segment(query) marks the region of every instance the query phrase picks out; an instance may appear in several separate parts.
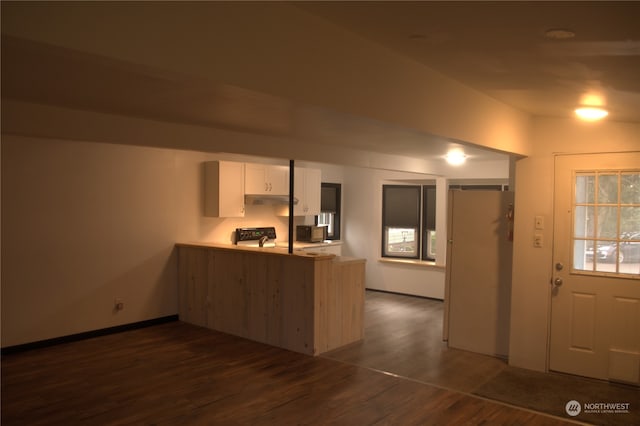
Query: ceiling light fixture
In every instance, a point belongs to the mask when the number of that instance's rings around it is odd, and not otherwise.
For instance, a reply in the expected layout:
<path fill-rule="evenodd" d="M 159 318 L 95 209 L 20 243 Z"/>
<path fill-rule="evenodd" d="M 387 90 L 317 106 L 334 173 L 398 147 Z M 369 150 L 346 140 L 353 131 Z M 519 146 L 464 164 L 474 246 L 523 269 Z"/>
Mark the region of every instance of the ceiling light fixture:
<path fill-rule="evenodd" d="M 567 29 L 563 29 L 557 28 L 559 29 L 550 29 L 545 32 L 545 37 L 550 39 L 557 40 L 564 40 L 573 38 L 576 34 L 572 31 Z"/>
<path fill-rule="evenodd" d="M 587 121 L 596 121 L 602 119 L 608 115 L 608 111 L 602 108 L 594 106 L 582 106 L 575 110 L 576 115 L 581 119 Z"/>
<path fill-rule="evenodd" d="M 447 162 L 451 165 L 457 166 L 463 164 L 466 160 L 467 156 L 465 154 L 462 150 L 451 150 L 446 154 L 445 158 Z"/>

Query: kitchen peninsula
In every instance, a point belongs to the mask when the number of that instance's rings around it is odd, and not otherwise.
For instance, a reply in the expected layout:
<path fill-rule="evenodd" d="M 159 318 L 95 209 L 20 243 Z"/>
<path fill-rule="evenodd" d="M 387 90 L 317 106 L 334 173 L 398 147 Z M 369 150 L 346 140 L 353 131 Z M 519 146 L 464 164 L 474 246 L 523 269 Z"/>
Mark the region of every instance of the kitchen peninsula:
<path fill-rule="evenodd" d="M 178 243 L 179 318 L 183 321 L 298 352 L 316 355 L 363 339 L 364 294 L 364 280 L 365 260 L 327 254 L 296 250 L 291 254 L 284 248 L 258 248 L 206 243 Z"/>

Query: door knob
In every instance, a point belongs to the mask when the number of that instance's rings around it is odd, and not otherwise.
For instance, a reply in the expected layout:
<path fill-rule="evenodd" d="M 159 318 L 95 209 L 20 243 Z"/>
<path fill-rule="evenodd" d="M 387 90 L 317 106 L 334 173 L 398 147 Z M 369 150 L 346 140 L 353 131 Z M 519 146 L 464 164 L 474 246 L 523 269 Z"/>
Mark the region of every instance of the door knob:
<path fill-rule="evenodd" d="M 559 271 L 563 270 L 564 266 L 561 262 L 557 262 L 555 265 L 555 269 Z"/>
<path fill-rule="evenodd" d="M 554 286 L 558 287 L 562 285 L 563 283 L 563 282 L 562 278 L 558 277 L 556 278 L 555 278 L 553 282 Z"/>

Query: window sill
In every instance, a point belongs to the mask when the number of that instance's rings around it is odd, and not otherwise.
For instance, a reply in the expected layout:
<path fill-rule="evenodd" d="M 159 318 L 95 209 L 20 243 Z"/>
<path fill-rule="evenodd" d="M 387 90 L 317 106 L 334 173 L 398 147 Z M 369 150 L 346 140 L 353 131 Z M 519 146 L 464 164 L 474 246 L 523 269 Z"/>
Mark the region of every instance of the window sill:
<path fill-rule="evenodd" d="M 410 265 L 432 269 L 444 270 L 447 268 L 443 265 L 438 265 L 433 261 L 428 261 L 413 259 L 384 258 L 379 258 L 378 261 L 384 263 L 401 264 L 406 265 Z"/>

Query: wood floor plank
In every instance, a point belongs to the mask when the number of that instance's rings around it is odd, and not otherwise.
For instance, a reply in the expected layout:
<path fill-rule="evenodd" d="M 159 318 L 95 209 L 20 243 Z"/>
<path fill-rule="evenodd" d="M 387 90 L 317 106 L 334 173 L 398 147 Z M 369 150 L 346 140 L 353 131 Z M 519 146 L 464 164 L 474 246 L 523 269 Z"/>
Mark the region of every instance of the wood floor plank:
<path fill-rule="evenodd" d="M 450 350 L 442 339 L 443 305 L 441 301 L 373 291 L 367 291 L 365 307 L 365 340 L 360 344 L 352 345 L 324 354 L 325 357 L 389 372 L 444 387 L 468 392 L 472 392 L 489 378 L 498 374 L 507 367 L 506 360 L 459 350 Z"/>
<path fill-rule="evenodd" d="M 417 381 L 467 393 L 568 419 L 565 408 L 567 401 L 576 400 L 584 403 L 597 401 L 631 403 L 629 413 L 612 414 L 583 412 L 573 420 L 610 426 L 625 426 L 631 424 L 640 424 L 640 406 L 632 403 L 640 399 L 640 388 L 574 376 L 525 370 L 510 366 L 502 359 L 461 350 L 448 348 L 442 340 L 443 305 L 442 301 L 367 290 L 365 308 L 365 341 L 321 355 L 328 358 L 391 373 Z"/>
<path fill-rule="evenodd" d="M 563 421 L 456 392 L 393 376 L 336 360 L 307 356 L 179 322 L 174 322 L 97 338 L 3 356 L 2 361 L 2 425 L 117 425 L 146 424 L 169 425 L 210 424 L 272 425 L 307 424 L 369 425 L 382 424 L 538 424 L 561 425 Z"/>

